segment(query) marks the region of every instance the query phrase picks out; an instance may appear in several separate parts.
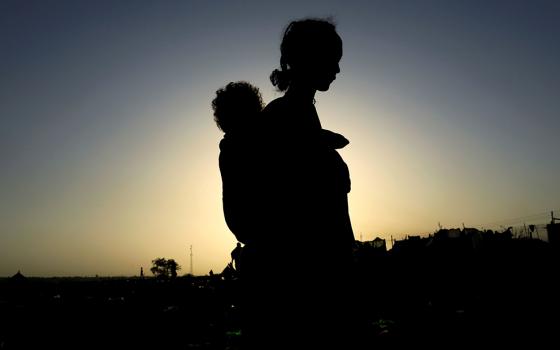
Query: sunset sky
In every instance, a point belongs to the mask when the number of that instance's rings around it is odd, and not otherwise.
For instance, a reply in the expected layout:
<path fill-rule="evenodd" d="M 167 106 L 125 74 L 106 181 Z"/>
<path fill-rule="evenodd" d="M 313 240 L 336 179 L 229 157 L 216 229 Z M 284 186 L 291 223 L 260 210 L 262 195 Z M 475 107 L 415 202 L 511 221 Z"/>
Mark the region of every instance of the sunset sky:
<path fill-rule="evenodd" d="M 560 210 L 560 1 L 259 1 L 53 1 L 0 0 L 0 276 L 9 276 L 20 270 L 28 276 L 136 275 L 156 257 L 174 258 L 189 273 L 189 245 L 193 245 L 195 275 L 222 271 L 236 242 L 224 222 L 221 204 L 221 181 L 218 165 L 218 144 L 222 136 L 213 121 L 210 103 L 216 89 L 233 80 L 247 80 L 260 87 L 266 103 L 279 96 L 267 78 L 279 64 L 281 32 L 291 19 L 333 16 L 344 45 L 341 72 L 327 93 L 317 93 L 317 109 L 324 127 L 345 135 L 352 143 L 340 152 L 350 168 L 353 189 L 349 196 L 350 212 L 356 238 L 400 238 L 408 234 L 428 234 L 436 231 L 438 223 L 446 227 L 479 227 L 548 222 L 551 210 Z"/>

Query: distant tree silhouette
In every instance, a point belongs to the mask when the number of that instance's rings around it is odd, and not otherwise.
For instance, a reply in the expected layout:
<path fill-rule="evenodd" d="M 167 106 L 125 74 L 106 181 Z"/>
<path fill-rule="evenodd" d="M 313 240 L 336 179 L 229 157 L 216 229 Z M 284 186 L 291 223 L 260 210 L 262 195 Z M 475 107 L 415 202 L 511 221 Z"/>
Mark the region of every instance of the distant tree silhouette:
<path fill-rule="evenodd" d="M 180 265 L 173 259 L 157 258 L 152 261 L 152 266 L 150 270 L 156 278 L 173 278 L 177 277 L 177 271 L 181 269 Z"/>

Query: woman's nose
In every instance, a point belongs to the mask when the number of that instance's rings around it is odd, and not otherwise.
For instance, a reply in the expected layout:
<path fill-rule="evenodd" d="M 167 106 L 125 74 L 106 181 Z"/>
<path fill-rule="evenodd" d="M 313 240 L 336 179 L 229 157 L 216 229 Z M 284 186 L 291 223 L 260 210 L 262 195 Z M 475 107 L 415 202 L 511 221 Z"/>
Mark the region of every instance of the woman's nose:
<path fill-rule="evenodd" d="M 329 67 L 328 69 L 335 74 L 341 73 L 340 72 L 340 66 L 338 61 L 334 61 L 334 60 L 329 63 Z"/>

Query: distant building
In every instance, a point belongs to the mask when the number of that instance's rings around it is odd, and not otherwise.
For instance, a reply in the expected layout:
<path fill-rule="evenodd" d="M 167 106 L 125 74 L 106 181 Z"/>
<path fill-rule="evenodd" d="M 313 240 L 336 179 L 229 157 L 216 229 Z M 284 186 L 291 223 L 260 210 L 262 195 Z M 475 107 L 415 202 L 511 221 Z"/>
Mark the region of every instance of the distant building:
<path fill-rule="evenodd" d="M 409 236 L 404 240 L 396 240 L 392 248 L 392 253 L 397 255 L 401 254 L 406 255 L 416 255 L 424 253 L 427 246 L 431 244 L 433 237 Z"/>
<path fill-rule="evenodd" d="M 386 244 L 386 240 L 378 237 L 374 239 L 375 240 L 362 242 L 363 241 L 356 241 L 356 243 L 358 247 L 358 249 L 362 249 L 379 250 L 385 252 L 387 251 Z"/>
<path fill-rule="evenodd" d="M 378 259 L 382 259 L 388 255 L 385 240 L 378 237 L 373 240 L 364 242 L 359 241 L 355 241 L 355 248 L 354 255 L 357 262 L 364 265 L 376 264 Z"/>
<path fill-rule="evenodd" d="M 560 223 L 551 223 L 546 226 L 548 237 L 548 241 L 551 245 L 556 247 L 560 246 Z"/>
<path fill-rule="evenodd" d="M 453 239 L 460 238 L 463 234 L 463 232 L 458 228 L 455 228 L 451 229 L 441 229 L 434 234 L 435 239 Z"/>
<path fill-rule="evenodd" d="M 16 282 L 16 283 L 26 281 L 27 279 L 18 269 L 18 272 L 11 277 L 11 281 Z"/>
<path fill-rule="evenodd" d="M 375 249 L 379 249 L 385 252 L 387 250 L 386 245 L 386 240 L 378 237 L 376 237 L 372 242 L 371 240 L 371 244 Z"/>

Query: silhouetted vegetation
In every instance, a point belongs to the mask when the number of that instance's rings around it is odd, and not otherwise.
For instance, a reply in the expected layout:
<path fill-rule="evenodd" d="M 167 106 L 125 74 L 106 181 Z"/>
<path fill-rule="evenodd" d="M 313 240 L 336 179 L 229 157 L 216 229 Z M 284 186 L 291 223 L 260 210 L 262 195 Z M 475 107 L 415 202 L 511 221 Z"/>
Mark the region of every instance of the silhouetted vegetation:
<path fill-rule="evenodd" d="M 181 269 L 180 265 L 173 259 L 157 258 L 152 260 L 152 264 L 151 271 L 155 277 L 160 278 L 177 278 L 177 271 Z"/>

